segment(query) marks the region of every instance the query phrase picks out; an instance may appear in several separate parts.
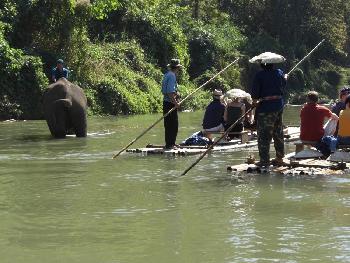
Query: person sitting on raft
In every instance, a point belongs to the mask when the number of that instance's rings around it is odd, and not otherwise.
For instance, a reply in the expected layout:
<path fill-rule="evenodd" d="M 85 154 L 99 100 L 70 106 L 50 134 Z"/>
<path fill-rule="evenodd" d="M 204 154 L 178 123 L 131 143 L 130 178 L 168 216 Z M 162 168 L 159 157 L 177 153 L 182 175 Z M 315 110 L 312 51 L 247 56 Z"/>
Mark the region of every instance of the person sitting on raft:
<path fill-rule="evenodd" d="M 346 108 L 345 105 L 345 101 L 350 93 L 350 88 L 349 86 L 345 86 L 340 90 L 339 95 L 339 101 L 336 102 L 332 107 L 332 112 L 339 116 L 340 112 Z M 338 133 L 338 124 L 334 135 L 336 136 Z"/>
<path fill-rule="evenodd" d="M 340 111 L 339 116 L 339 121 L 338 140 L 338 144 L 341 145 L 350 145 L 350 94 L 345 100 L 345 109 Z"/>
<path fill-rule="evenodd" d="M 228 99 L 224 114 L 225 127 L 225 131 L 226 130 L 234 123 L 244 115 L 246 110 L 245 105 L 243 102 L 241 102 L 240 98 L 234 98 L 232 99 Z M 242 119 L 241 122 L 237 123 L 230 132 L 235 132 L 239 133 L 243 131 L 244 125 L 243 126 L 244 119 Z M 235 135 L 228 135 L 229 139 L 232 139 L 239 136 Z"/>
<path fill-rule="evenodd" d="M 307 95 L 307 102 L 301 110 L 300 115 L 301 121 L 300 134 L 300 138 L 302 141 L 315 142 L 319 142 L 324 135 L 324 128 L 323 126 L 326 118 L 331 119 L 338 120 L 338 116 L 330 111 L 329 109 L 324 106 L 319 105 L 318 102 L 319 97 L 317 91 L 310 91 Z"/>
<path fill-rule="evenodd" d="M 224 117 L 225 106 L 222 102 L 222 100 L 223 94 L 221 90 L 217 89 L 215 89 L 212 94 L 213 98 L 211 102 L 207 107 L 205 112 L 202 125 L 203 129 L 203 132 L 207 138 L 211 138 L 211 132 L 219 132 L 224 131 Z"/>
<path fill-rule="evenodd" d="M 341 111 L 346 109 L 345 101 L 350 93 L 350 86 L 345 86 L 340 90 L 339 95 L 339 101 L 336 102 L 332 107 L 332 112 L 339 116 L 340 112 Z"/>

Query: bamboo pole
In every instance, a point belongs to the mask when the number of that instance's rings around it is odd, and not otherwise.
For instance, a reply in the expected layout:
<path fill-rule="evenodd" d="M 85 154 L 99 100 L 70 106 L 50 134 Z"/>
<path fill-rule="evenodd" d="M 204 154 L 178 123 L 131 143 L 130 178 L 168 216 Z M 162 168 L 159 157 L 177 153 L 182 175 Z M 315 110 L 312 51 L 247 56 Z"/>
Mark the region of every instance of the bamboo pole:
<path fill-rule="evenodd" d="M 202 160 L 209 151 L 213 149 L 213 147 L 217 145 L 219 141 L 227 136 L 232 129 L 248 115 L 254 108 L 255 107 L 252 107 L 226 130 L 220 138 L 212 144 L 209 147 L 196 161 L 183 172 L 180 176 L 182 176 L 186 175 L 188 171 L 189 171 L 197 164 Z"/>
<path fill-rule="evenodd" d="M 146 129 L 138 136 L 135 138 L 128 144 L 124 147 L 117 153 L 113 155 L 113 159 L 115 159 L 117 157 L 127 149 L 139 139 L 149 131 L 157 124 L 171 113 L 177 108 L 175 107 L 174 107 L 171 109 L 165 114 L 151 125 Z M 212 78 L 207 81 L 192 92 L 189 94 L 177 104 L 181 105 L 185 100 L 186 100 L 189 98 L 199 90 L 201 89 L 214 79 L 225 71 L 231 66 L 239 60 L 239 58 L 237 58 L 223 69 L 212 77 Z"/>
<path fill-rule="evenodd" d="M 324 38 L 323 40 L 316 45 L 306 56 L 302 59 L 287 73 L 288 75 L 292 73 L 301 63 L 315 51 L 325 40 Z"/>

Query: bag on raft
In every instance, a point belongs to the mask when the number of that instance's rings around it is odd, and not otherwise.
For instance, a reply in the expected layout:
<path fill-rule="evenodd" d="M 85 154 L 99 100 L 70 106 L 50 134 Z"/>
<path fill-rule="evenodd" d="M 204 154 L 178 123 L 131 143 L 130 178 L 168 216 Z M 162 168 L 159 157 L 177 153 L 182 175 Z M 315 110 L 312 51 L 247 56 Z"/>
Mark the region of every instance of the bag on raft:
<path fill-rule="evenodd" d="M 198 131 L 193 134 L 188 138 L 182 142 L 182 146 L 183 145 L 191 146 L 189 145 L 205 146 L 211 144 L 211 142 L 208 138 L 204 137 L 202 131 Z"/>

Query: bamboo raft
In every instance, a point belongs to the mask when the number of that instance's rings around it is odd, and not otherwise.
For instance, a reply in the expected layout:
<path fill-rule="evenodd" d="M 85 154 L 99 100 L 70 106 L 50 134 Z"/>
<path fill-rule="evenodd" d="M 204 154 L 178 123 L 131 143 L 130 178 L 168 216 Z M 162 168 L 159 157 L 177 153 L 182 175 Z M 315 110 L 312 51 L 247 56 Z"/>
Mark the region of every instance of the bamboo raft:
<path fill-rule="evenodd" d="M 349 145 L 340 145 L 337 150 L 333 153 L 325 160 L 323 154 L 310 146 L 315 146 L 314 142 L 297 141 L 293 143 L 297 146 L 295 152 L 287 155 L 283 160 L 283 164 L 277 167 L 273 166 L 262 168 L 256 165 L 254 158 L 250 157 L 247 159 L 247 163 L 227 167 L 227 170 L 236 174 L 245 173 L 267 173 L 271 172 L 276 174 L 280 174 L 286 176 L 297 176 L 340 175 L 350 172 L 350 151 Z M 304 146 L 308 146 L 308 148 L 304 150 Z"/>
<path fill-rule="evenodd" d="M 166 155 L 181 156 L 196 155 L 204 153 L 208 149 L 207 146 L 189 146 L 181 145 L 176 149 L 164 149 L 164 146 L 160 145 L 154 145 L 150 144 L 145 147 L 141 148 L 129 149 L 125 152 L 131 153 L 135 153 L 143 155 Z M 258 144 L 256 137 L 256 134 L 251 134 L 249 142 L 242 143 L 240 139 L 232 140 L 228 142 L 221 142 L 210 151 L 213 152 L 218 152 L 223 151 L 238 150 L 244 148 L 249 148 L 256 147 Z M 285 136 L 285 142 L 296 142 L 299 138 L 299 127 L 289 127 L 284 130 Z"/>
<path fill-rule="evenodd" d="M 139 153 L 145 155 L 151 155 L 162 154 L 167 155 L 182 156 L 195 155 L 203 153 L 208 149 L 207 146 L 180 146 L 176 149 L 164 149 L 164 146 L 153 145 L 149 144 L 144 148 L 130 149 L 126 152 L 133 153 Z M 226 151 L 231 150 L 246 148 L 257 146 L 257 141 L 253 141 L 241 144 L 238 140 L 233 142 L 222 144 L 215 146 L 212 150 L 212 152 Z"/>
<path fill-rule="evenodd" d="M 286 176 L 304 176 L 311 175 L 315 176 L 322 175 L 338 175 L 343 174 L 350 169 L 349 163 L 339 162 L 335 163 L 327 160 L 315 159 L 306 159 L 297 161 L 292 159 L 284 159 L 284 162 L 282 166 L 271 166 L 267 168 L 262 168 L 254 164 L 241 164 L 227 167 L 227 171 L 235 173 L 253 173 L 257 174 L 266 173 L 270 173 L 270 172 Z"/>

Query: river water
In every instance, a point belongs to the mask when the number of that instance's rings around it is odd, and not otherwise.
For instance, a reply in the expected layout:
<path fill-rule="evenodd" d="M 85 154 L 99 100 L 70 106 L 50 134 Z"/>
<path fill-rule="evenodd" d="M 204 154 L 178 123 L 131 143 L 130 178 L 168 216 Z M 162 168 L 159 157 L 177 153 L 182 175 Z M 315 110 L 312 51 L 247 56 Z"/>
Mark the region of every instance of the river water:
<path fill-rule="evenodd" d="M 256 154 L 257 149 L 212 154 L 204 159 L 184 177 L 179 176 L 198 156 L 183 157 L 147 156 L 125 154 L 112 161 L 111 156 L 154 121 L 160 115 L 142 115 L 142 116 L 99 118 L 89 118 L 89 136 L 85 139 L 71 138 L 56 140 L 50 138 L 45 121 L 6 122 L 0 123 L 0 263 L 21 263 L 62 262 L 69 263 L 170 262 L 350 262 L 350 176 L 311 178 L 284 177 L 269 175 L 250 176 L 241 181 L 234 180 L 226 170 L 227 165 L 240 163 L 251 153 Z M 180 114 L 180 125 L 179 140 L 186 138 L 200 128 L 202 112 Z M 163 125 L 158 125 L 139 141 L 135 146 L 142 146 L 148 143 L 159 144 L 163 142 Z M 298 108 L 287 108 L 285 116 L 286 124 L 298 124 Z"/>

